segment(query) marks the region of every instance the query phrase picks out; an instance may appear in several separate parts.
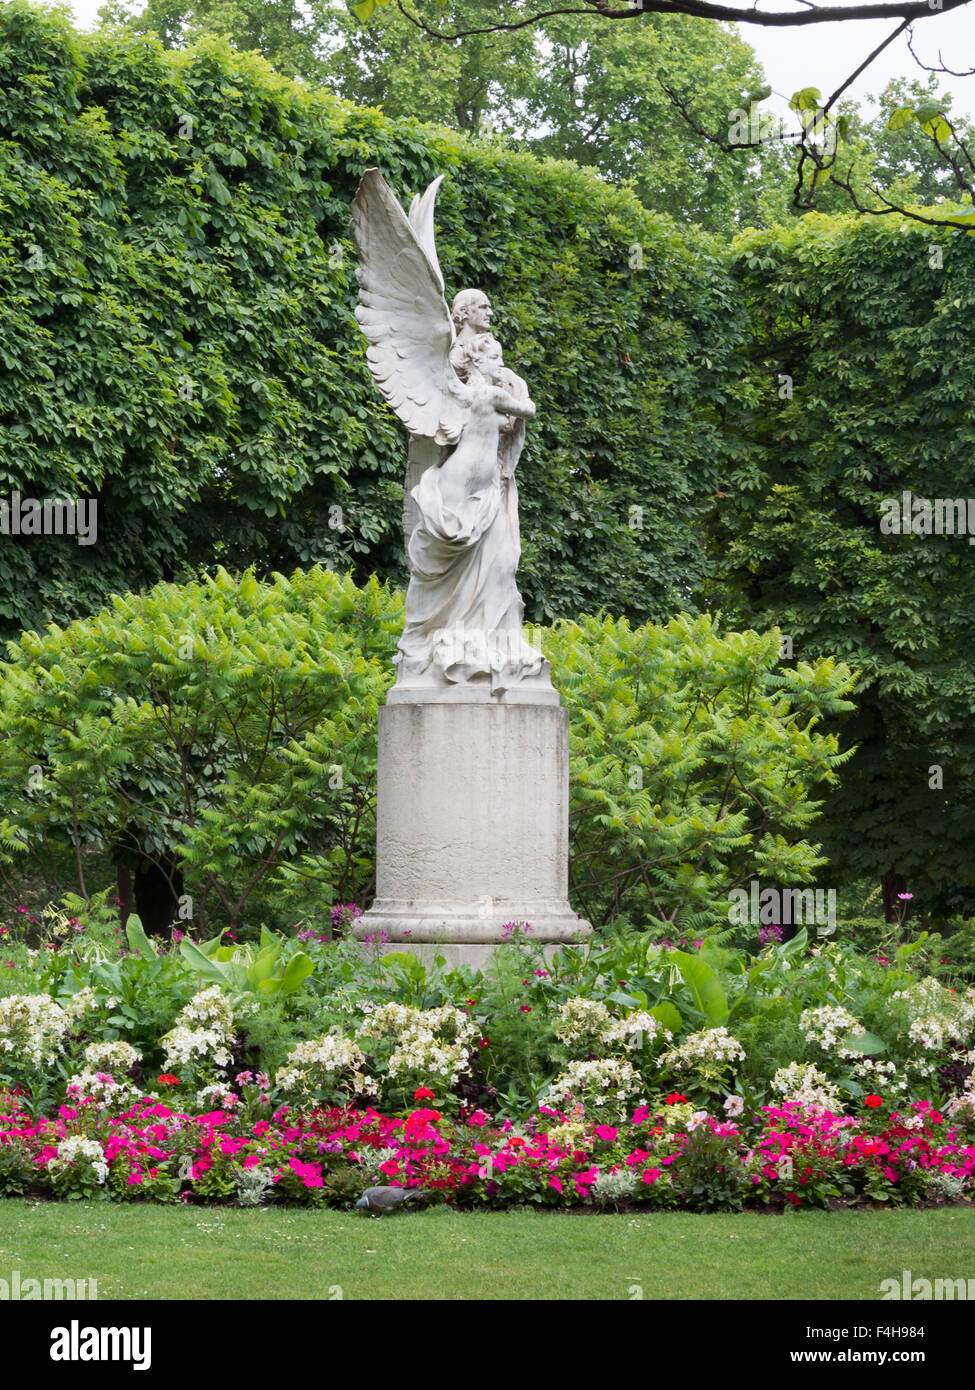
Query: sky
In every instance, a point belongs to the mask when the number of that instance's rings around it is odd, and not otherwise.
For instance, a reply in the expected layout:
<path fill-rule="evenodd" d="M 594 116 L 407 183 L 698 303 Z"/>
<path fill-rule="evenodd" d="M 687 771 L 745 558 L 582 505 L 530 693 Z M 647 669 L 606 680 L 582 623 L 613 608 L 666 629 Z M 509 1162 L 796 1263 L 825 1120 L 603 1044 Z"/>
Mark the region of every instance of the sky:
<path fill-rule="evenodd" d="M 818 87 L 824 97 L 832 93 L 882 39 L 898 25 L 888 20 L 847 22 L 779 29 L 750 24 L 741 26 L 742 37 L 755 49 L 778 100 L 773 103 L 783 113 L 790 94 L 803 87 Z M 940 47 L 945 65 L 960 71 L 975 67 L 975 0 L 969 6 L 947 14 L 935 13 L 915 24 L 915 49 L 927 64 L 938 65 Z M 864 100 L 869 95 L 879 92 L 892 76 L 925 76 L 909 53 L 905 35 L 894 42 L 850 89 L 847 95 Z M 975 78 L 943 78 L 944 86 L 954 96 L 954 114 L 975 115 Z M 102 0 L 70 0 L 79 26 L 88 27 L 94 23 Z M 802 8 L 797 0 L 755 0 L 764 9 Z"/>
<path fill-rule="evenodd" d="M 787 101 L 793 92 L 807 86 L 818 87 L 824 98 L 831 95 L 881 41 L 898 27 L 898 22 L 884 21 L 854 21 L 806 26 L 800 29 L 774 29 L 756 25 L 740 25 L 741 36 L 754 48 L 776 93 Z M 947 14 L 935 13 L 914 24 L 914 50 L 925 63 L 936 67 L 941 62 L 959 72 L 975 67 L 975 3 Z M 926 77 L 911 55 L 905 34 L 892 43 L 845 94 L 863 101 L 870 95 L 879 93 L 893 76 Z M 971 115 L 975 110 L 975 77 L 955 78 L 944 76 L 941 89 L 952 93 L 954 113 Z M 762 0 L 761 9 L 800 8 L 787 0 L 775 4 Z"/>

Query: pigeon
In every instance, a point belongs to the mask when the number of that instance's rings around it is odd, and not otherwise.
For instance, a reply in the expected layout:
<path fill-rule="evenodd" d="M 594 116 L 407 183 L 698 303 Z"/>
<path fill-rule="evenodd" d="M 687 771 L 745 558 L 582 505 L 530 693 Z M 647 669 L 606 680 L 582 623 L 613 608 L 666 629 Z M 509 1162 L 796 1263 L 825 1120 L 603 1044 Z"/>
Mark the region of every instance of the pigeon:
<path fill-rule="evenodd" d="M 366 1189 L 355 1205 L 355 1209 L 378 1215 L 387 1214 L 411 1199 L 421 1194 L 424 1189 L 416 1188 L 409 1189 L 391 1186 L 378 1186 Z"/>

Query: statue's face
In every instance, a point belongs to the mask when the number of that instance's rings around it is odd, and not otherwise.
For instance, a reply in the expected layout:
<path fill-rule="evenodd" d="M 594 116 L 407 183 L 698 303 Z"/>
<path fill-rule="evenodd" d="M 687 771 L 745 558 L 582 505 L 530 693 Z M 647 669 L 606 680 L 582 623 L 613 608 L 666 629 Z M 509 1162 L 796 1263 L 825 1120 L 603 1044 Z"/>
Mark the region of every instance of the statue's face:
<path fill-rule="evenodd" d="M 490 349 L 480 354 L 478 361 L 478 368 L 484 377 L 495 384 L 500 384 L 504 367 L 502 352 L 499 344 L 494 343 Z"/>
<path fill-rule="evenodd" d="M 476 332 L 489 332 L 493 310 L 486 295 L 481 295 L 479 299 L 471 304 L 469 310 L 469 322 Z"/>

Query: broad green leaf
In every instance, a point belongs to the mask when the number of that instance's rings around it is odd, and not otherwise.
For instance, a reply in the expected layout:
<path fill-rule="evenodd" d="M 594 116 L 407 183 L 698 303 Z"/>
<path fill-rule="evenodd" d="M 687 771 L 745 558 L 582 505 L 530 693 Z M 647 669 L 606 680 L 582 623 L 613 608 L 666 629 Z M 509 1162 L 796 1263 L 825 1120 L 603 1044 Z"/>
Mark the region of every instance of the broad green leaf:
<path fill-rule="evenodd" d="M 895 131 L 906 127 L 915 116 L 914 108 L 910 106 L 906 106 L 897 109 L 892 112 L 888 120 L 888 129 Z"/>
<path fill-rule="evenodd" d="M 180 953 L 193 970 L 197 972 L 210 982 L 226 985 L 227 981 L 226 967 L 222 967 L 205 955 L 201 949 L 186 936 L 180 943 Z"/>
<path fill-rule="evenodd" d="M 146 958 L 158 956 L 158 952 L 155 946 L 146 935 L 140 918 L 135 914 L 131 914 L 126 920 L 126 937 L 131 950 Z"/>
<path fill-rule="evenodd" d="M 662 1026 L 676 1036 L 683 1026 L 683 1018 L 676 1006 L 668 1001 L 664 1001 L 647 1010 L 651 1017 L 655 1018 Z"/>
<path fill-rule="evenodd" d="M 729 1015 L 729 1008 L 726 996 L 718 976 L 712 967 L 699 957 L 680 951 L 671 951 L 670 958 L 677 966 L 682 978 L 690 991 L 696 1007 L 713 1026 L 719 1026 L 726 1022 Z"/>
<path fill-rule="evenodd" d="M 298 952 L 290 959 L 282 977 L 280 987 L 282 993 L 289 994 L 298 990 L 303 982 L 314 970 L 314 963 L 306 953 Z"/>

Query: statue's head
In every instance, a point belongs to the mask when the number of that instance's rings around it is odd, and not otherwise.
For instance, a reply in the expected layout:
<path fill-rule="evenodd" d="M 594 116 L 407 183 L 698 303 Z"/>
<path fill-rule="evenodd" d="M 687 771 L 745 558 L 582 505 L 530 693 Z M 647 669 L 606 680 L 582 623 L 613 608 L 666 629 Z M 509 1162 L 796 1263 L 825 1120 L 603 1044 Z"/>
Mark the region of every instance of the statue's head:
<path fill-rule="evenodd" d="M 480 334 L 489 332 L 493 310 L 486 294 L 477 289 L 464 289 L 457 294 L 453 302 L 451 313 L 455 327 L 458 332 L 468 324 L 474 332 Z"/>
<path fill-rule="evenodd" d="M 502 349 L 499 341 L 487 332 L 476 337 L 470 347 L 468 357 L 471 367 L 487 380 L 497 383 L 501 381 L 504 368 Z"/>

